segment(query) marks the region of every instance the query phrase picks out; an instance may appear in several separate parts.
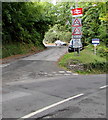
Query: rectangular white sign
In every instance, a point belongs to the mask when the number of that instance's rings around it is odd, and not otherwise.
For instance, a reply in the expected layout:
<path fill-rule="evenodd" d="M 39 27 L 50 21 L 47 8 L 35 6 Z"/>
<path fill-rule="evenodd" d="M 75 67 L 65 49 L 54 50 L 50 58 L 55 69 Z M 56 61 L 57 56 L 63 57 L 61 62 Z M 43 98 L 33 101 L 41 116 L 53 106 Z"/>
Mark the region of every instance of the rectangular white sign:
<path fill-rule="evenodd" d="M 72 38 L 75 39 L 81 39 L 82 35 L 72 35 Z"/>
<path fill-rule="evenodd" d="M 95 38 L 93 39 L 92 40 L 92 44 L 99 44 L 99 39 Z"/>
<path fill-rule="evenodd" d="M 77 48 L 82 47 L 81 39 L 73 39 L 73 48 Z"/>

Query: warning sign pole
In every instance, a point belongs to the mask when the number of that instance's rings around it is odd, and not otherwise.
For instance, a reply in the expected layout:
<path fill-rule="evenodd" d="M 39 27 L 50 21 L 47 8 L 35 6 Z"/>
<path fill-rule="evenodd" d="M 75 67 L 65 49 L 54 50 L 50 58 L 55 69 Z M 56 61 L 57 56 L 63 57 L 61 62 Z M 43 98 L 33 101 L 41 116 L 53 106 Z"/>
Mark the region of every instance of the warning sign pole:
<path fill-rule="evenodd" d="M 78 46 L 77 50 L 78 56 L 80 53 L 80 48 Z M 78 0 L 74 0 L 76 1 L 76 5 L 75 5 L 77 9 L 78 7 Z M 76 17 L 76 19 L 77 19 L 77 18 Z M 74 49 L 75 49 L 75 48 L 74 47 Z"/>
<path fill-rule="evenodd" d="M 78 56 L 80 54 L 80 50 L 82 46 L 81 40 L 82 34 L 82 30 L 81 32 L 82 27 L 81 18 L 77 18 L 80 17 L 83 15 L 82 8 L 78 8 L 78 0 L 75 0 L 75 8 L 70 7 L 72 8 L 70 8 L 72 13 L 72 41 L 74 41 L 72 44 L 73 49 L 74 47 L 74 52 L 77 52 Z"/>
<path fill-rule="evenodd" d="M 77 9 L 78 7 L 78 0 L 75 0 L 76 5 L 75 5 Z"/>

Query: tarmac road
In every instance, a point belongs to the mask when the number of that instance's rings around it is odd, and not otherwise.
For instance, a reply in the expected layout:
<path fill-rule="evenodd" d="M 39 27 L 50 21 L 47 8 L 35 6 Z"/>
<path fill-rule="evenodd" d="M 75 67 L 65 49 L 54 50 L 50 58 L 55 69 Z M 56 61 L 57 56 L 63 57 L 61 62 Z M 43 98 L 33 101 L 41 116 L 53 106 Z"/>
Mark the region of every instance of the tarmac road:
<path fill-rule="evenodd" d="M 67 52 L 67 47 L 49 47 L 49 49 L 37 54 L 24 58 L 18 60 L 4 65 L 2 68 L 2 117 L 5 118 L 38 118 L 42 119 L 47 118 L 106 118 L 106 91 L 107 87 L 106 82 L 106 76 L 105 74 L 97 75 L 79 75 L 75 73 L 70 72 L 58 67 L 56 63 L 57 61 L 60 57 L 61 56 Z"/>

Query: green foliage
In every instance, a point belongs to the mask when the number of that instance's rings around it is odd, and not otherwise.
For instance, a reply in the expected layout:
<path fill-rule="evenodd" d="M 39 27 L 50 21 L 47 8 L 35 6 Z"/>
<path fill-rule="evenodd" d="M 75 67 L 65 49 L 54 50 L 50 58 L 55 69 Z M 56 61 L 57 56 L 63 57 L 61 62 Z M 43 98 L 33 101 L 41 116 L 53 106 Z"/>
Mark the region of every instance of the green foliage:
<path fill-rule="evenodd" d="M 108 57 L 108 48 L 107 48 L 103 46 L 99 47 L 98 47 L 97 51 L 100 56 L 103 57 Z"/>
<path fill-rule="evenodd" d="M 48 42 L 53 42 L 58 39 L 62 40 L 63 41 L 69 42 L 71 38 L 72 32 L 71 28 L 72 28 L 71 24 L 72 20 L 72 16 L 70 10 L 70 6 L 75 7 L 74 3 L 68 2 L 62 2 L 55 5 L 52 4 L 47 2 L 6 2 L 2 3 L 2 39 L 3 47 L 8 44 L 13 44 L 17 43 L 26 44 L 32 44 L 35 46 L 40 46 L 44 43 L 42 43 L 43 39 Z M 107 11 L 108 9 L 108 2 L 79 2 L 79 7 L 83 7 L 83 15 L 82 19 L 83 27 L 82 26 L 83 35 L 82 39 L 83 45 L 87 45 L 91 43 L 92 38 L 99 38 L 102 43 L 107 46 L 108 44 L 108 35 L 107 31 L 108 15 Z M 102 56 L 106 56 L 107 52 L 105 48 L 104 53 L 100 52 L 103 51 L 100 49 L 98 53 Z"/>
<path fill-rule="evenodd" d="M 56 14 L 55 12 L 56 16 L 57 20 L 56 19 L 56 24 L 58 24 L 65 25 L 67 20 L 71 23 L 71 19 L 70 8 L 70 3 L 68 2 L 62 2 L 56 5 L 56 12 L 55 10 Z"/>
<path fill-rule="evenodd" d="M 83 36 L 82 39 L 83 45 L 87 45 L 91 43 L 93 37 L 94 38 L 99 38 L 106 46 L 108 43 L 108 36 L 106 28 L 107 20 L 107 13 L 106 8 L 107 10 L 107 5 L 108 3 L 102 2 L 79 2 L 79 7 L 81 7 L 83 8 L 83 12 L 82 23 L 83 24 L 82 29 Z M 60 29 L 60 32 L 59 30 L 57 35 L 57 33 L 51 33 L 51 32 L 45 36 L 49 36 L 50 41 L 52 41 L 52 42 L 59 38 L 59 39 L 66 40 L 66 31 L 71 32 L 71 28 L 72 16 L 70 10 L 70 6 L 75 7 L 74 3 L 71 3 L 67 2 L 65 3 L 59 3 L 54 7 L 53 11 L 55 16 L 56 16 L 55 21 L 56 24 L 59 24 L 59 27 L 62 26 L 62 27 L 65 26 L 63 30 L 62 28 L 62 33 Z M 64 36 L 64 38 L 60 37 L 61 35 Z M 51 28 L 54 29 L 54 26 Z M 71 35 L 68 36 L 71 37 Z M 68 42 L 69 40 L 69 39 L 67 40 Z"/>
<path fill-rule="evenodd" d="M 22 45 L 27 44 L 25 45 L 29 46 L 29 44 L 36 47 L 43 46 L 43 40 L 45 32 L 49 29 L 49 25 L 53 25 L 54 23 L 54 16 L 52 15 L 51 14 L 50 10 L 53 9 L 53 5 L 49 3 L 36 2 L 32 3 L 33 2 L 7 2 L 5 3 L 6 2 L 2 3 L 2 35 L 3 53 L 3 57 L 6 57 L 12 55 L 25 53 L 25 52 L 21 46 L 20 48 L 21 43 Z M 27 52 L 27 49 L 26 50 Z"/>
<path fill-rule="evenodd" d="M 107 62 L 105 57 L 100 57 L 99 54 L 95 55 L 93 49 L 93 47 L 91 46 L 86 46 L 84 50 L 80 52 L 80 55 L 77 55 L 77 53 L 71 53 L 65 54 L 59 62 L 59 65 L 66 68 L 67 69 L 80 73 L 103 73 L 107 72 L 108 68 L 108 62 Z M 77 65 L 78 67 L 76 68 L 70 67 L 70 65 Z M 80 68 L 80 64 L 82 67 L 81 69 L 77 69 Z"/>
<path fill-rule="evenodd" d="M 98 73 L 96 71 L 103 73 L 107 72 L 108 70 L 108 62 L 98 62 L 96 61 L 95 63 L 83 64 L 84 68 L 85 71 L 88 72 L 95 72 Z"/>
<path fill-rule="evenodd" d="M 83 22 L 83 41 L 90 43 L 91 43 L 92 38 L 98 38 L 106 45 L 108 45 L 108 37 L 106 27 L 107 21 L 108 20 L 103 18 L 107 15 L 106 7 L 107 3 L 102 2 L 98 2 L 96 3 L 89 3 L 87 8 L 86 6 L 84 9 L 84 11 Z M 92 5 L 96 4 L 95 5 L 95 6 Z"/>
<path fill-rule="evenodd" d="M 100 22 L 98 18 L 99 16 L 98 9 L 94 8 L 89 8 L 89 9 L 86 13 L 83 18 L 83 34 L 85 38 L 89 38 L 89 42 L 91 43 L 92 38 L 96 38 L 98 34 L 98 31 Z"/>
<path fill-rule="evenodd" d="M 24 44 L 17 42 L 19 43 L 15 42 L 17 43 L 12 43 L 3 45 L 2 48 L 2 56 L 0 56 L 0 58 L 4 58 L 10 56 L 22 54 L 32 53 L 45 49 L 45 47 L 43 45 L 39 46 L 37 46 L 37 47 L 32 44 L 29 43 L 29 44 L 22 43 Z"/>
<path fill-rule="evenodd" d="M 59 24 L 55 24 L 54 26 L 50 28 L 48 32 L 46 32 L 44 39 L 45 42 L 53 43 L 54 42 L 57 40 L 61 40 L 67 42 L 69 42 L 71 38 L 71 32 L 67 31 L 65 27 L 66 26 L 62 26 Z"/>
<path fill-rule="evenodd" d="M 36 45 L 42 44 L 42 41 L 46 30 L 47 31 L 48 29 L 50 24 L 53 24 L 51 20 L 52 20 L 52 18 L 49 14 L 47 18 L 46 10 L 47 11 L 51 8 L 47 8 L 47 6 L 45 6 L 43 8 L 43 4 L 38 2 L 33 3 L 31 2 L 16 2 L 12 3 L 12 2 L 10 3 L 3 3 L 3 11 L 2 16 L 3 14 L 3 44 L 11 43 L 16 42 L 27 43 L 31 43 L 31 42 Z M 43 10 L 45 9 L 46 11 Z M 47 3 L 45 4 L 47 5 Z M 48 4 L 49 6 L 49 3 Z"/>

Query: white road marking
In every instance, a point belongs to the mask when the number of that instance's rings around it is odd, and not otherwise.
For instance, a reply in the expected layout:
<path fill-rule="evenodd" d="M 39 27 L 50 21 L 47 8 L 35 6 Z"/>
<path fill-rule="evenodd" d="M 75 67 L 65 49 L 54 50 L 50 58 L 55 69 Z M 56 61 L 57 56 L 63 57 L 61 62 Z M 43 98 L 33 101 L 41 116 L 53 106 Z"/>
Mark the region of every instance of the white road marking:
<path fill-rule="evenodd" d="M 108 85 L 107 85 L 100 87 L 100 89 L 102 89 L 108 87 Z"/>
<path fill-rule="evenodd" d="M 73 73 L 73 75 L 79 75 L 77 73 Z"/>
<path fill-rule="evenodd" d="M 65 71 L 59 71 L 59 73 L 65 73 Z"/>
<path fill-rule="evenodd" d="M 84 95 L 83 93 L 76 95 L 68 98 L 61 101 L 48 106 L 38 110 L 29 114 L 22 117 L 20 117 L 24 119 L 25 118 L 29 118 L 37 114 L 49 109 L 57 106 L 64 103 L 76 98 L 77 98 Z"/>
<path fill-rule="evenodd" d="M 68 73 L 73 73 L 70 71 L 65 71 Z"/>
<path fill-rule="evenodd" d="M 47 75 L 48 73 L 47 72 L 43 72 L 42 75 Z"/>
<path fill-rule="evenodd" d="M 0 67 L 5 67 L 11 64 L 0 64 Z"/>

